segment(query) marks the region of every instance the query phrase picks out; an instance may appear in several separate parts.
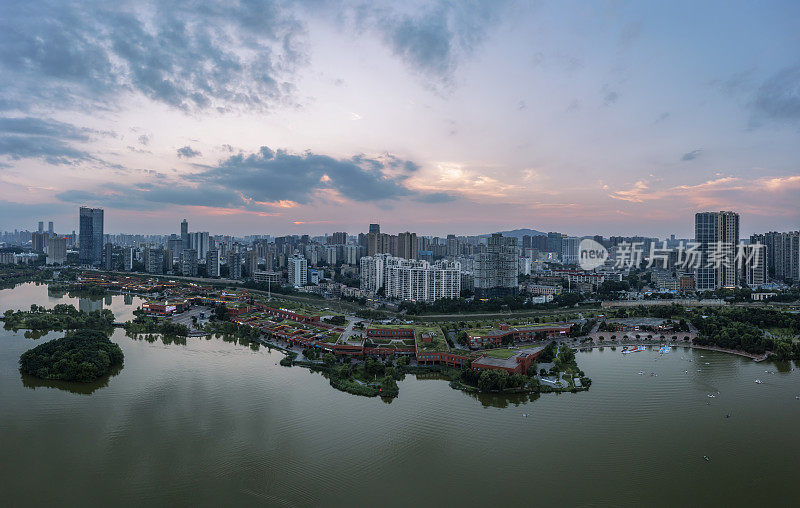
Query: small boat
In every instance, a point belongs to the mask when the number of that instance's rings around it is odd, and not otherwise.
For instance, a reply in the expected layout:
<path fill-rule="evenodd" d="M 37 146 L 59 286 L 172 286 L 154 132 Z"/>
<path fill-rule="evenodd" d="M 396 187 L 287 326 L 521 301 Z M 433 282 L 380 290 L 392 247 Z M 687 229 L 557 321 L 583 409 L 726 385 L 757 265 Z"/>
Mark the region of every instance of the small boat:
<path fill-rule="evenodd" d="M 757 378 L 754 382 L 757 384 L 762 384 L 763 382 L 762 380 L 758 379 Z"/>
<path fill-rule="evenodd" d="M 726 420 L 727 418 L 731 418 L 731 414 L 729 413 L 725 416 Z"/>
<path fill-rule="evenodd" d="M 710 398 L 714 398 L 717 396 L 714 394 L 708 394 L 707 396 Z"/>
<path fill-rule="evenodd" d="M 638 374 L 639 375 L 644 375 L 644 372 L 643 371 L 639 371 Z"/>
<path fill-rule="evenodd" d="M 704 365 L 710 365 L 710 363 L 709 362 L 705 362 Z"/>
<path fill-rule="evenodd" d="M 703 456 L 704 460 L 709 461 L 710 461 L 710 457 L 706 455 Z"/>
<path fill-rule="evenodd" d="M 523 414 L 522 416 L 526 418 L 530 415 L 527 414 Z"/>

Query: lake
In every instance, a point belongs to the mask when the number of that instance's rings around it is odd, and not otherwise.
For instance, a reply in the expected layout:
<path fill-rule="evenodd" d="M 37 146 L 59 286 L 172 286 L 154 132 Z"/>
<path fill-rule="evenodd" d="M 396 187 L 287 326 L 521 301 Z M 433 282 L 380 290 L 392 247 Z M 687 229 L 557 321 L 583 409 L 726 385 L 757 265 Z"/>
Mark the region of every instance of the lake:
<path fill-rule="evenodd" d="M 652 504 L 759 505 L 791 502 L 800 437 L 800 371 L 787 364 L 757 363 L 733 355 L 680 348 L 663 357 L 654 351 L 623 355 L 610 349 L 577 353 L 578 365 L 594 380 L 589 392 L 533 397 L 475 396 L 451 389 L 446 381 L 409 376 L 399 383 L 400 397 L 390 402 L 336 392 L 322 376 L 298 367 L 277 366 L 282 354 L 262 348 L 257 351 L 218 339 L 189 338 L 185 346 L 131 339 L 118 329 L 112 338 L 125 352 L 125 367 L 117 374 L 89 386 L 41 382 L 21 375 L 16 362 L 23 351 L 63 334 L 53 333 L 36 340 L 0 329 L 0 486 L 4 505 L 212 505 L 249 504 L 279 506 L 539 504 L 606 506 Z M 49 294 L 46 287 L 26 284 L 0 292 L 0 310 L 71 302 L 86 308 L 110 308 L 123 321 L 142 300 L 116 295 L 93 302 Z"/>

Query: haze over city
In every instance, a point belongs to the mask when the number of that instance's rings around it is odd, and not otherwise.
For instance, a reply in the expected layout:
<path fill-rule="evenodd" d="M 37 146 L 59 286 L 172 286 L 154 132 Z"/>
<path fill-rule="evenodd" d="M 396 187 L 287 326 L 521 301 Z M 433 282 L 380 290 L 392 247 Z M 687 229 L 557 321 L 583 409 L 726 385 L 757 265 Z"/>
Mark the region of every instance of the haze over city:
<path fill-rule="evenodd" d="M 151 3 L 122 1 L 111 6 L 102 2 L 5 2 L 0 9 L 0 82 L 4 91 L 0 105 L 0 228 L 16 228 L 32 217 L 49 217 L 68 230 L 76 228 L 75 208 L 80 205 L 105 207 L 107 232 L 173 232 L 178 217 L 189 216 L 200 229 L 238 234 L 263 232 L 277 234 L 361 231 L 366 222 L 380 222 L 387 231 L 417 230 L 425 234 L 475 234 L 524 227 L 573 233 L 691 235 L 690 215 L 697 211 L 735 209 L 747 217 L 741 232 L 792 228 L 800 218 L 799 130 L 800 126 L 800 3 L 781 2 L 753 5 L 743 2 L 615 2 L 611 3 L 443 2 L 384 3 L 360 2 Z"/>

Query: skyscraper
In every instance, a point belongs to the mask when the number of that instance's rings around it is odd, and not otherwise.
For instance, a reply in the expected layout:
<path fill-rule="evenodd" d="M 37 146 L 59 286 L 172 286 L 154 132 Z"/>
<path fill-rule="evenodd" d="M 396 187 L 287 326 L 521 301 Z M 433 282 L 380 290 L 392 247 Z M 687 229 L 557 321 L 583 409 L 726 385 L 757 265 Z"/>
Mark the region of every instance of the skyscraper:
<path fill-rule="evenodd" d="M 81 207 L 79 211 L 79 263 L 86 265 L 92 265 L 99 266 L 102 262 L 104 213 L 103 209 L 95 208 Z"/>
<path fill-rule="evenodd" d="M 369 233 L 380 234 L 380 225 L 375 223 L 369 225 Z"/>
<path fill-rule="evenodd" d="M 725 287 L 734 287 L 738 285 L 740 272 L 736 266 L 736 251 L 739 240 L 739 214 L 729 211 L 719 212 L 700 212 L 695 215 L 695 241 L 699 244 L 698 249 L 700 253 L 700 266 L 695 269 L 695 285 L 697 291 L 707 291 Z"/>
<path fill-rule="evenodd" d="M 43 233 L 44 231 L 44 223 L 43 221 L 39 221 L 38 224 L 38 233 Z"/>
<path fill-rule="evenodd" d="M 190 245 L 188 229 L 188 221 L 185 219 L 183 219 L 180 226 L 181 230 L 182 249 L 189 249 Z"/>
<path fill-rule="evenodd" d="M 48 233 L 51 235 L 55 234 L 54 233 L 54 225 L 53 221 L 49 221 L 48 224 Z"/>

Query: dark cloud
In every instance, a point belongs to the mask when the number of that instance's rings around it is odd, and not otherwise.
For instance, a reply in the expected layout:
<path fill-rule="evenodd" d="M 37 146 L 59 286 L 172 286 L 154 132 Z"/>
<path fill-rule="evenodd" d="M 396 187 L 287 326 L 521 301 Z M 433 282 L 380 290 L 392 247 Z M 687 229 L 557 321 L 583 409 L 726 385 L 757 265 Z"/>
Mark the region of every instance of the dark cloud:
<path fill-rule="evenodd" d="M 773 75 L 762 84 L 755 93 L 754 106 L 758 116 L 772 120 L 794 122 L 800 121 L 800 64 L 782 69 Z"/>
<path fill-rule="evenodd" d="M 71 142 L 85 142 L 90 139 L 89 134 L 96 131 L 80 128 L 70 124 L 50 119 L 44 119 L 29 117 L 0 117 L 0 155 L 5 155 L 15 160 L 26 158 L 40 158 L 51 164 L 72 164 L 78 161 L 92 159 L 89 153 L 72 146 Z"/>
<path fill-rule="evenodd" d="M 440 203 L 454 200 L 453 196 L 443 193 L 422 193 L 409 188 L 405 183 L 411 173 L 418 170 L 417 164 L 389 154 L 374 159 L 363 155 L 340 159 L 310 152 L 298 154 L 262 147 L 257 153 L 233 155 L 213 166 L 195 164 L 202 171 L 168 180 L 161 175 L 158 179 L 132 185 L 105 184 L 99 192 L 69 190 L 55 195 L 59 200 L 72 203 L 90 203 L 122 209 L 156 209 L 166 204 L 261 210 L 271 208 L 271 203 L 288 200 L 303 204 L 324 198 L 319 192 L 332 189 L 346 199 L 359 202 L 373 202 L 380 205 L 405 198 L 424 203 Z"/>
<path fill-rule="evenodd" d="M 180 158 L 192 158 L 197 157 L 202 155 L 201 152 L 192 149 L 189 145 L 182 147 L 177 150 L 177 156 Z"/>
<path fill-rule="evenodd" d="M 695 159 L 701 155 L 703 151 L 702 149 L 696 149 L 686 153 L 681 157 L 681 161 L 690 161 Z"/>
<path fill-rule="evenodd" d="M 144 134 L 138 137 L 138 140 L 141 145 L 148 145 L 150 141 L 150 137 L 148 135 Z"/>
<path fill-rule="evenodd" d="M 339 17 L 349 17 L 358 28 L 376 31 L 393 53 L 400 58 L 412 70 L 438 83 L 448 85 L 452 82 L 453 74 L 460 63 L 473 54 L 476 47 L 484 40 L 489 29 L 497 23 L 507 2 L 503 0 L 490 1 L 482 0 L 468 0 L 456 2 L 441 0 L 422 4 L 419 9 L 406 9 L 403 4 L 387 4 L 393 6 L 403 6 L 399 8 L 384 7 L 372 2 L 361 3 L 343 13 L 339 13 Z M 341 4 L 335 3 L 337 9 L 341 11 Z"/>
<path fill-rule="evenodd" d="M 402 184 L 403 177 L 390 178 L 383 171 L 396 166 L 416 168 L 414 164 L 391 157 L 381 160 L 369 158 L 362 155 L 343 159 L 306 152 L 302 154 L 292 154 L 282 150 L 274 151 L 267 147 L 262 147 L 257 153 L 233 155 L 203 173 L 192 175 L 191 178 L 205 185 L 212 184 L 238 191 L 248 198 L 260 202 L 271 202 L 281 200 L 290 200 L 300 203 L 308 203 L 319 190 L 334 189 L 347 198 L 357 201 L 377 201 L 391 199 L 414 194 Z"/>
<path fill-rule="evenodd" d="M 24 110 L 33 105 L 47 104 L 61 107 L 114 106 L 113 98 L 120 93 L 131 91 L 184 110 L 241 105 L 249 108 L 266 107 L 291 99 L 293 71 L 306 60 L 298 39 L 304 29 L 278 0 L 261 0 L 230 2 L 219 0 L 198 3 L 188 0 L 154 3 L 143 9 L 135 2 L 68 1 L 52 0 L 39 2 L 3 2 L 0 6 L 0 84 L 5 89 L 2 107 Z"/>

